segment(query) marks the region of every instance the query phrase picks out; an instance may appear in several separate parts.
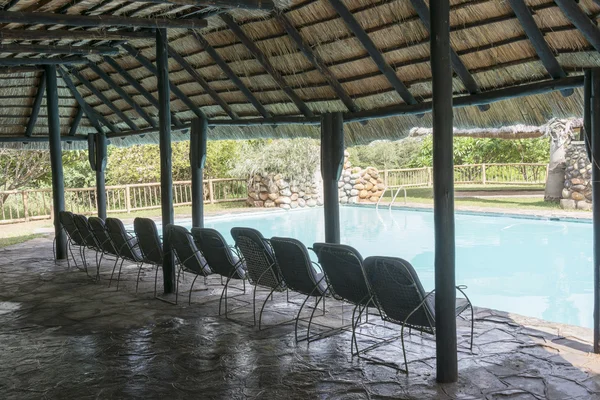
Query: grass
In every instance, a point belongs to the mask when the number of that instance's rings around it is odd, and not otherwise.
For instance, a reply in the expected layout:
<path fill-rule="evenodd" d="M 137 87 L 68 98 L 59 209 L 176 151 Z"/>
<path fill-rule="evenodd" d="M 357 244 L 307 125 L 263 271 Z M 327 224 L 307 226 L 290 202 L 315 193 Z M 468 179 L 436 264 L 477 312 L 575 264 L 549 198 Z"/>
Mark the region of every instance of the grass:
<path fill-rule="evenodd" d="M 509 197 L 493 198 L 469 197 L 455 197 L 455 204 L 459 206 L 484 207 L 491 208 L 522 209 L 541 210 L 562 210 L 558 203 L 546 202 L 538 196 L 513 196 Z M 433 189 L 429 187 L 425 188 L 407 188 L 407 202 L 412 203 L 433 204 Z M 507 191 L 507 186 L 499 186 L 492 188 L 485 187 L 480 185 L 465 187 L 456 186 L 456 191 L 462 192 L 475 191 Z M 403 191 L 401 191 L 396 200 L 395 204 L 403 204 Z M 528 191 L 535 190 L 530 187 L 518 187 L 521 191 L 526 190 Z M 386 202 L 391 201 L 391 196 L 387 196 L 381 201 Z"/>
<path fill-rule="evenodd" d="M 31 233 L 33 234 L 28 234 L 20 236 L 0 237 L 0 248 L 4 248 L 5 247 L 10 246 L 21 243 L 43 236 L 43 234 L 39 233 Z"/>
<path fill-rule="evenodd" d="M 234 209 L 247 208 L 246 204 L 241 201 L 237 202 L 228 202 L 209 204 L 204 204 L 204 212 L 208 215 Z M 108 213 L 108 216 L 123 219 L 133 219 L 138 217 L 149 218 L 159 217 L 161 215 L 161 211 L 160 207 L 155 209 L 133 211 L 129 213 Z M 191 216 L 191 206 L 182 206 L 174 208 L 175 217 Z"/>
<path fill-rule="evenodd" d="M 0 225 L 0 248 L 24 242 L 45 235 L 40 231 L 52 231 L 53 224 L 51 220 L 41 220 L 12 224 Z M 225 203 L 205 204 L 204 210 L 207 215 L 215 214 L 229 210 L 238 210 L 243 208 L 247 208 L 244 202 L 223 202 Z M 142 217 L 155 218 L 161 215 L 160 207 L 159 209 L 144 210 L 127 213 L 109 213 L 108 216 L 119 218 L 125 220 L 131 220 L 137 217 Z M 176 218 L 191 216 L 191 206 L 184 206 L 174 208 Z"/>

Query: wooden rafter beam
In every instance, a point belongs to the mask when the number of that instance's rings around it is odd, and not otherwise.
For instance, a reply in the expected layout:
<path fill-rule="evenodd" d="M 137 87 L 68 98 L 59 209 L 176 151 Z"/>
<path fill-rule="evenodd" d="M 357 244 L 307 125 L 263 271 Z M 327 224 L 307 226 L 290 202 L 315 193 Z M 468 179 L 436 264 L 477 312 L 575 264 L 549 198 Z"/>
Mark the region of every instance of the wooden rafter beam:
<path fill-rule="evenodd" d="M 192 6 L 208 6 L 220 8 L 226 8 L 233 9 L 235 8 L 261 10 L 273 10 L 275 6 L 274 2 L 270 0 L 144 0 L 145 2 L 159 4 L 189 5 Z"/>
<path fill-rule="evenodd" d="M 269 112 L 258 100 L 255 96 L 234 72 L 220 55 L 208 42 L 202 35 L 195 31 L 191 31 L 192 35 L 204 49 L 209 54 L 224 73 L 255 107 L 263 117 L 270 119 L 271 115 Z"/>
<path fill-rule="evenodd" d="M 110 55 L 114 55 L 118 54 L 118 49 L 113 47 L 105 46 L 51 46 L 31 44 L 0 44 L 0 53 L 29 53 L 52 54 L 69 54 L 86 55 L 91 54 Z"/>
<path fill-rule="evenodd" d="M 142 55 L 139 51 L 131 46 L 126 44 L 122 44 L 121 47 L 124 49 L 152 74 L 158 77 L 158 70 L 156 66 L 148 59 Z M 200 118 L 204 118 L 206 117 L 197 105 L 175 85 L 171 82 L 169 82 L 171 91 L 177 97 L 192 111 Z"/>
<path fill-rule="evenodd" d="M 357 112 L 358 108 L 347 92 L 342 86 L 338 80 L 327 66 L 320 56 L 314 52 L 310 46 L 302 37 L 300 33 L 283 13 L 276 13 L 275 18 L 283 27 L 298 48 L 311 63 L 325 78 L 336 94 L 348 109 L 350 112 Z"/>
<path fill-rule="evenodd" d="M 523 0 L 509 0 L 509 3 L 518 19 L 529 40 L 534 48 L 542 63 L 552 78 L 557 79 L 566 77 L 567 75 L 560 65 L 546 41 L 543 34 L 537 25 L 530 10 Z M 561 92 L 565 96 L 569 96 L 574 93 L 572 89 Z"/>
<path fill-rule="evenodd" d="M 451 48 L 451 60 L 452 66 L 457 75 L 463 83 L 468 92 L 472 94 L 480 93 L 481 91 L 474 78 L 462 61 L 454 49 Z M 426 28 L 429 33 L 431 29 L 429 10 L 429 8 L 423 0 L 411 0 L 411 3 L 416 11 L 421 21 Z M 479 106 L 481 111 L 486 111 L 491 107 L 488 105 Z"/>
<path fill-rule="evenodd" d="M 600 52 L 600 31 L 598 28 L 579 6 L 576 1 L 570 0 L 555 0 L 555 2 L 565 15 L 582 34 L 595 49 Z"/>
<path fill-rule="evenodd" d="M 168 54 L 196 80 L 208 95 L 227 113 L 230 118 L 234 119 L 238 119 L 239 117 L 214 89 L 212 89 L 206 81 L 196 70 L 196 69 L 187 62 L 184 57 L 177 53 L 171 46 L 167 46 Z"/>
<path fill-rule="evenodd" d="M 152 32 L 142 31 L 133 32 L 123 31 L 113 31 L 99 30 L 95 31 L 87 30 L 79 30 L 75 31 L 63 30 L 34 30 L 12 29 L 2 29 L 0 32 L 0 40 L 112 40 L 125 41 L 137 39 L 149 39 L 153 38 Z"/>
<path fill-rule="evenodd" d="M 0 58 L 0 66 L 7 66 L 30 65 L 65 65 L 84 64 L 88 62 L 87 59 L 80 57 L 70 57 L 66 58 Z"/>
<path fill-rule="evenodd" d="M 29 73 L 34 72 L 32 73 L 42 72 L 43 70 L 44 69 L 38 67 L 32 66 L 17 66 L 13 67 L 8 67 L 0 68 L 0 74 L 6 74 L 25 73 Z"/>
<path fill-rule="evenodd" d="M 62 67 L 57 69 L 58 72 L 69 90 L 75 99 L 79 106 L 84 112 L 87 118 L 97 131 L 99 133 L 103 133 L 101 123 L 114 133 L 121 133 L 120 129 L 112 124 L 103 116 L 96 112 L 92 107 L 87 104 L 77 89 L 67 72 Z"/>
<path fill-rule="evenodd" d="M 132 76 L 122 67 L 113 58 L 105 56 L 104 61 L 108 63 L 116 72 L 118 74 L 141 95 L 153 106 L 158 110 L 159 107 L 158 100 L 147 91 L 142 85 L 139 81 Z M 176 117 L 174 113 L 171 113 L 171 119 L 175 126 L 181 126 L 182 124 L 180 120 Z"/>
<path fill-rule="evenodd" d="M 36 96 L 33 103 L 31 112 L 24 136 L 31 137 L 41 108 L 41 104 L 44 97 L 46 86 L 45 72 L 41 75 Z"/>
<path fill-rule="evenodd" d="M 126 102 L 133 108 L 138 115 L 148 122 L 148 124 L 154 127 L 158 126 L 157 122 L 147 114 L 143 108 L 138 104 L 114 81 L 109 77 L 107 73 L 102 70 L 99 66 L 93 63 L 87 65 L 103 80 Z"/>
<path fill-rule="evenodd" d="M 48 136 L 35 136 L 31 137 L 19 136 L 3 136 L 5 137 L 0 136 L 0 143 L 19 143 L 17 142 L 28 143 L 39 142 L 46 143 L 50 140 Z M 79 135 L 75 136 L 61 136 L 61 141 L 68 141 L 66 142 L 75 141 L 87 141 L 87 135 Z"/>
<path fill-rule="evenodd" d="M 406 104 L 416 104 L 417 102 L 403 82 L 398 77 L 395 71 L 387 62 L 368 35 L 341 0 L 329 0 L 329 2 L 344 22 L 348 28 L 360 42 L 373 60 L 381 72 L 404 101 Z"/>
<path fill-rule="evenodd" d="M 263 67 L 276 82 L 302 113 L 307 117 L 315 116 L 312 111 L 287 83 L 279 71 L 275 69 L 266 56 L 246 34 L 242 29 L 233 19 L 229 14 L 223 13 L 225 14 L 220 14 L 220 18 L 225 22 L 230 29 L 252 54 Z"/>
<path fill-rule="evenodd" d="M 79 126 L 84 113 L 83 108 L 78 106 L 78 110 L 76 114 L 71 123 L 68 136 L 75 136 L 76 133 Z"/>
<path fill-rule="evenodd" d="M 198 29 L 208 26 L 206 20 L 198 19 L 170 19 L 148 18 L 137 18 L 107 15 L 91 15 L 59 14 L 48 12 L 12 12 L 0 11 L 0 23 L 38 24 L 51 25 L 62 25 L 84 27 L 123 27 L 150 28 L 148 29 L 161 28 Z"/>
<path fill-rule="evenodd" d="M 75 77 L 95 96 L 105 105 L 111 109 L 116 115 L 132 129 L 138 129 L 134 122 L 111 101 L 85 77 L 81 73 L 75 69 L 71 69 L 67 71 Z"/>

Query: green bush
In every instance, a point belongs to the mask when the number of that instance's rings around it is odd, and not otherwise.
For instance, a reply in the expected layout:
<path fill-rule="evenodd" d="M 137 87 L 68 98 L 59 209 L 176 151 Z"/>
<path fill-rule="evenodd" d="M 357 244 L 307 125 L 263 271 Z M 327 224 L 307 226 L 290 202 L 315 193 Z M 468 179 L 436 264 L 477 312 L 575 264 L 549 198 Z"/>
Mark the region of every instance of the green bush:
<path fill-rule="evenodd" d="M 395 142 L 383 141 L 374 142 L 368 145 L 351 147 L 347 149 L 350 154 L 349 159 L 352 165 L 364 168 L 369 167 L 374 167 L 380 169 L 391 169 L 408 168 L 413 159 L 419 152 L 421 148 L 421 139 L 415 138 L 409 138 Z"/>
<path fill-rule="evenodd" d="M 235 176 L 250 176 L 259 173 L 263 174 L 270 173 L 280 173 L 286 179 L 308 179 L 314 174 L 319 164 L 320 154 L 319 143 L 317 140 L 305 138 L 299 138 L 297 139 L 274 140 L 263 143 L 250 142 L 243 145 L 240 151 L 239 159 L 232 168 L 230 173 Z"/>

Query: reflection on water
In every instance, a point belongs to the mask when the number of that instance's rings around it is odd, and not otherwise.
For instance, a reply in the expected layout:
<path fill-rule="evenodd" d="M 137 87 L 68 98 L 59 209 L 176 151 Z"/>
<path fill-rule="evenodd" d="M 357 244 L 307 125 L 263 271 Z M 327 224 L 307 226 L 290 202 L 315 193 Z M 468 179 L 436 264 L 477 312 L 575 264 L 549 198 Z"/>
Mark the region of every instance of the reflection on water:
<path fill-rule="evenodd" d="M 497 309 L 559 322 L 588 327 L 592 327 L 593 288 L 592 253 L 592 226 L 588 223 L 520 219 L 514 218 L 456 214 L 457 283 L 469 285 L 468 294 L 475 305 Z M 340 211 L 342 224 L 341 242 L 356 247 L 364 256 L 383 255 L 402 257 L 413 264 L 427 290 L 432 289 L 434 284 L 433 260 L 434 256 L 433 213 L 425 211 L 379 210 L 354 207 L 342 207 Z M 324 241 L 323 209 L 312 209 L 299 211 L 207 220 L 206 226 L 220 230 L 229 242 L 234 243 L 229 233 L 233 226 L 253 227 L 261 231 L 265 237 L 278 236 L 296 237 L 310 247 L 314 241 Z"/>

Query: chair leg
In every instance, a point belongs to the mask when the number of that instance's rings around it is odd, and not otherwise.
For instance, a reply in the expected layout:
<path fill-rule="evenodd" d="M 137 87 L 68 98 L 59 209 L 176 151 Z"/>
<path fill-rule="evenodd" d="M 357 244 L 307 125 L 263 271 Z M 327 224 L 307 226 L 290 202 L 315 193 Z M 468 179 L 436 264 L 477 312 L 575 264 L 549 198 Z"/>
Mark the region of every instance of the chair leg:
<path fill-rule="evenodd" d="M 269 299 L 270 296 L 271 300 L 273 299 L 273 292 L 278 288 L 276 287 L 272 289 L 271 290 L 269 294 L 263 303 L 259 316 L 259 330 L 261 330 L 261 326 L 262 314 L 264 309 L 266 305 L 266 303 Z"/>
<path fill-rule="evenodd" d="M 193 287 L 195 283 L 195 282 L 199 275 L 196 275 L 191 285 L 189 292 L 189 296 L 188 305 L 191 305 L 191 299 Z"/>
<path fill-rule="evenodd" d="M 325 296 L 321 296 L 323 297 L 323 313 L 322 315 L 324 316 L 326 312 L 325 300 Z"/>
<path fill-rule="evenodd" d="M 257 285 L 254 285 L 253 298 L 253 326 L 256 326 L 256 297 Z"/>
<path fill-rule="evenodd" d="M 408 376 L 408 367 L 407 362 L 405 345 L 404 340 L 404 329 L 405 325 L 403 322 L 401 329 L 401 341 L 403 353 L 404 362 L 405 366 L 405 371 L 404 371 Z"/>
<path fill-rule="evenodd" d="M 108 287 L 110 288 L 114 274 L 116 267 L 118 263 L 119 258 L 117 257 L 115 261 L 115 263 L 112 270 L 111 276 L 110 278 Z"/>
<path fill-rule="evenodd" d="M 474 329 L 474 312 L 472 304 L 470 305 L 471 311 L 471 331 L 470 346 L 470 350 L 471 352 L 473 347 Z"/>
<path fill-rule="evenodd" d="M 97 262 L 96 280 L 99 281 L 100 279 L 100 272 L 99 274 L 100 266 L 101 265 L 104 255 L 104 253 L 100 253 L 100 256 L 98 261 Z"/>
<path fill-rule="evenodd" d="M 298 322 L 303 308 L 311 296 L 306 296 L 306 297 L 301 306 L 297 314 L 295 321 L 295 340 L 297 344 L 298 342 L 298 337 L 297 333 L 298 329 Z"/>
<path fill-rule="evenodd" d="M 155 279 L 154 294 L 154 298 L 158 297 L 157 296 L 157 277 L 160 266 L 158 265 L 156 265 Z"/>
<path fill-rule="evenodd" d="M 178 292 L 179 284 L 180 274 L 182 269 L 180 268 L 177 275 L 176 290 L 176 299 L 175 304 L 178 304 Z"/>
<path fill-rule="evenodd" d="M 124 260 L 125 259 L 123 259 L 120 265 L 118 274 L 117 283 L 117 292 L 118 290 L 120 281 L 120 277 L 123 264 Z"/>
<path fill-rule="evenodd" d="M 316 310 L 317 310 L 319 302 L 322 300 L 324 301 L 324 296 L 320 296 L 317 300 L 316 304 L 311 313 L 311 315 L 308 323 L 307 332 L 307 341 L 310 341 L 310 330 L 313 318 Z"/>
<path fill-rule="evenodd" d="M 137 277 L 136 284 L 136 290 L 135 292 L 137 295 L 139 283 L 141 271 L 143 266 L 143 263 L 140 263 L 139 265 Z"/>
<path fill-rule="evenodd" d="M 351 355 L 354 355 L 353 351 L 355 342 L 355 329 L 357 324 L 355 319 L 356 311 L 359 307 L 359 305 L 355 305 L 355 308 L 354 306 L 352 315 L 351 324 L 352 329 L 351 346 Z M 357 350 L 358 352 L 358 347 Z"/>
<path fill-rule="evenodd" d="M 221 315 L 221 311 L 222 303 L 224 296 L 226 296 L 227 289 L 229 282 L 231 278 L 228 278 L 225 284 L 220 297 L 219 304 L 219 315 Z M 225 301 L 225 316 L 227 316 L 227 301 Z"/>

